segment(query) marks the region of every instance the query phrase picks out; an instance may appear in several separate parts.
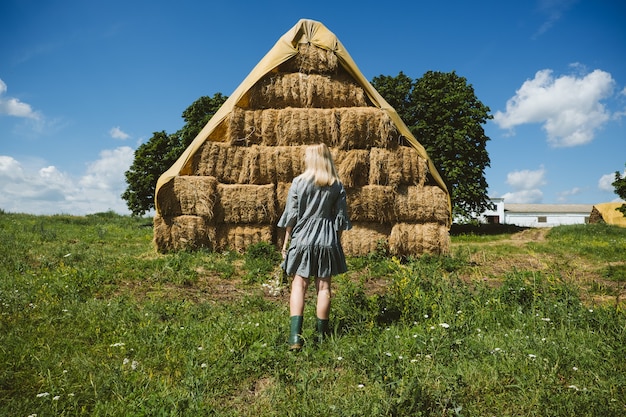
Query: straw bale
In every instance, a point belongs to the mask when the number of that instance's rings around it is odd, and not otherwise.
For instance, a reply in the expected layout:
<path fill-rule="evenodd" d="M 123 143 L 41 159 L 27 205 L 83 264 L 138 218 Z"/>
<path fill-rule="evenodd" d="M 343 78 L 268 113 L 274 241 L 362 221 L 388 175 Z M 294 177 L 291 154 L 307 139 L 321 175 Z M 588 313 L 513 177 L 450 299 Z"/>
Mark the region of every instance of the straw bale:
<path fill-rule="evenodd" d="M 202 216 L 186 215 L 167 217 L 163 217 L 158 214 L 154 218 L 154 236 L 153 241 L 158 251 L 163 253 L 174 251 L 203 248 L 215 249 L 216 241 L 216 227 L 209 220 Z"/>
<path fill-rule="evenodd" d="M 217 242 L 216 246 L 217 250 L 223 250 L 230 249 L 240 252 L 244 252 L 250 245 L 262 242 L 272 243 L 273 239 L 274 226 L 270 225 L 247 225 L 223 223 L 218 225 L 217 230 Z"/>
<path fill-rule="evenodd" d="M 394 187 L 373 185 L 369 185 L 361 187 L 347 189 L 348 216 L 353 221 L 363 221 L 384 223 L 393 220 L 394 214 Z"/>
<path fill-rule="evenodd" d="M 286 181 L 290 182 L 294 177 L 302 173 L 304 165 L 304 148 L 297 146 L 275 146 L 253 145 L 247 149 L 247 155 L 238 182 L 242 184 L 263 184 L 276 183 Z"/>
<path fill-rule="evenodd" d="M 368 105 L 367 97 L 362 87 L 355 83 L 351 77 L 333 77 L 316 74 L 305 74 L 299 73 L 271 73 L 259 81 L 246 93 L 246 97 L 239 104 L 243 107 L 257 109 L 296 107 L 305 108 L 362 107 Z"/>
<path fill-rule="evenodd" d="M 229 138 L 228 142 L 232 145 L 248 146 L 251 144 L 259 144 L 262 140 L 262 126 L 263 110 L 245 110 L 237 106 L 234 106 L 230 113 L 228 131 Z"/>
<path fill-rule="evenodd" d="M 394 206 L 395 211 L 394 216 L 394 221 L 405 222 L 416 222 L 416 221 L 449 225 L 450 217 L 448 202 L 446 193 L 439 186 L 400 186 L 394 195 L 395 199 Z"/>
<path fill-rule="evenodd" d="M 337 109 L 340 129 L 339 136 L 339 142 L 331 144 L 341 149 L 368 149 L 372 147 L 390 147 L 398 142 L 393 140 L 399 136 L 398 132 L 393 122 L 386 112 L 376 107 L 346 107 Z"/>
<path fill-rule="evenodd" d="M 278 146 L 274 148 L 276 153 L 275 161 L 276 165 L 276 183 L 286 182 L 290 182 L 304 171 L 305 164 L 304 163 L 304 147 L 296 146 Z"/>
<path fill-rule="evenodd" d="M 368 183 L 369 171 L 369 150 L 350 150 L 346 151 L 333 149 L 331 152 L 338 172 L 339 178 L 345 186 L 350 188 L 365 185 Z"/>
<path fill-rule="evenodd" d="M 280 122 L 279 120 L 280 110 L 272 109 L 267 109 L 262 112 L 261 129 L 261 144 L 269 146 L 277 146 L 277 128 Z"/>
<path fill-rule="evenodd" d="M 287 61 L 278 66 L 278 71 L 290 73 L 296 72 L 307 73 L 330 74 L 337 73 L 344 69 L 339 64 L 337 57 L 333 51 L 323 49 L 307 43 L 300 43 L 298 46 L 298 53 Z"/>
<path fill-rule="evenodd" d="M 213 214 L 217 185 L 217 181 L 215 177 L 207 176 L 176 176 L 159 190 L 157 203 L 161 214 L 165 216 L 175 216 L 191 214 L 212 218 Z"/>
<path fill-rule="evenodd" d="M 341 242 L 344 252 L 347 256 L 364 256 L 376 251 L 381 244 L 387 247 L 389 236 L 391 232 L 391 225 L 372 222 L 352 222 L 352 230 L 342 232 Z"/>
<path fill-rule="evenodd" d="M 284 211 L 289 190 L 291 186 L 291 182 L 278 182 L 276 186 L 277 209 L 277 213 L 281 216 Z"/>
<path fill-rule="evenodd" d="M 215 207 L 215 217 L 217 222 L 222 223 L 271 223 L 277 220 L 276 207 L 275 187 L 273 184 L 261 185 L 223 184 L 218 184 L 217 189 L 218 197 Z"/>
<path fill-rule="evenodd" d="M 271 145 L 273 141 L 278 145 L 305 145 L 319 143 L 323 142 L 330 146 L 338 141 L 339 130 L 338 127 L 338 121 L 335 109 L 314 109 L 292 108 L 285 108 L 278 111 L 277 123 L 275 127 L 275 131 L 276 136 L 274 140 L 265 131 L 263 135 L 264 144 Z"/>
<path fill-rule="evenodd" d="M 195 175 L 206 176 L 212 176 L 222 183 L 238 183 L 243 166 L 246 161 L 247 152 L 247 148 L 238 146 L 231 146 L 229 143 L 205 141 L 200 150 L 194 155 L 192 168 Z"/>
<path fill-rule="evenodd" d="M 588 222 L 592 224 L 597 223 L 605 223 L 604 219 L 602 215 L 598 209 L 594 206 L 590 214 Z"/>
<path fill-rule="evenodd" d="M 293 108 L 257 110 L 244 110 L 236 106 L 231 113 L 227 141 L 234 145 L 248 146 L 255 144 L 270 146 L 305 145 L 323 142 L 330 147 L 346 150 L 353 149 L 368 149 L 372 147 L 381 147 L 388 148 L 397 146 L 398 132 L 388 115 L 382 110 L 372 107 L 353 107 L 330 109 L 308 108 Z"/>
<path fill-rule="evenodd" d="M 238 182 L 242 184 L 269 184 L 276 182 L 276 163 L 277 151 L 275 147 L 268 147 L 254 145 L 246 149 L 246 154 Z"/>
<path fill-rule="evenodd" d="M 396 223 L 392 228 L 389 238 L 389 248 L 391 253 L 398 256 L 416 256 L 424 254 L 433 254 L 431 255 L 446 254 L 449 252 L 450 240 L 447 226 L 436 223 L 427 223 L 423 224 L 413 223 Z"/>
<path fill-rule="evenodd" d="M 401 185 L 424 185 L 428 172 L 428 165 L 427 160 L 421 157 L 414 148 L 406 146 L 399 146 L 394 150 L 378 148 L 371 148 L 370 161 L 369 184 L 390 185 L 394 186 Z"/>

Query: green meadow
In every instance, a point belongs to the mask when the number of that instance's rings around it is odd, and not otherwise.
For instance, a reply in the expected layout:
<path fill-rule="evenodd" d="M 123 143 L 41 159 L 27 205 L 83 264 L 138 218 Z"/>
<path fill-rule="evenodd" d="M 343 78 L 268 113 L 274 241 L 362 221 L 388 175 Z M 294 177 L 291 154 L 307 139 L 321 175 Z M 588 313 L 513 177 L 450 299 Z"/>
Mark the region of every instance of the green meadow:
<path fill-rule="evenodd" d="M 288 352 L 288 281 L 277 272 L 279 256 L 273 247 L 263 244 L 251 246 L 246 253 L 181 252 L 163 255 L 153 249 L 151 219 L 104 213 L 86 216 L 35 216 L 0 212 L 0 415 L 13 416 L 472 416 L 626 416 L 626 303 L 626 230 L 604 225 L 561 226 L 548 230 L 467 229 L 453 233 L 450 256 L 397 259 L 386 256 L 384 247 L 367 257 L 348 259 L 350 272 L 333 279 L 332 335 L 320 344 L 314 338 L 314 294 L 311 290 L 305 312 L 305 348 L 299 353 Z"/>

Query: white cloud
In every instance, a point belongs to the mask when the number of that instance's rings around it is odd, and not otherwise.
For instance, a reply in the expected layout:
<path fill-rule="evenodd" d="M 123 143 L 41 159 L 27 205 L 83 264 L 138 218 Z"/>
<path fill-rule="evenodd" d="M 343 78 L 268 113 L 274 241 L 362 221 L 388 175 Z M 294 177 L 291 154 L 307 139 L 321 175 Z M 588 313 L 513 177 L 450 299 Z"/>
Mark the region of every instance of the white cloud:
<path fill-rule="evenodd" d="M 545 177 L 545 170 L 542 166 L 540 169 L 532 171 L 528 170 L 514 171 L 507 174 L 507 178 L 506 182 L 515 190 L 512 192 L 508 192 L 501 197 L 508 203 L 540 203 L 543 197 L 543 192 L 538 188 L 546 184 Z"/>
<path fill-rule="evenodd" d="M 575 187 L 571 189 L 563 191 L 559 193 L 558 194 L 558 200 L 561 202 L 566 202 L 568 198 L 568 197 L 577 195 L 582 193 L 583 191 L 584 190 L 579 187 Z"/>
<path fill-rule="evenodd" d="M 36 214 L 68 214 L 81 215 L 112 210 L 121 214 L 130 214 L 125 202 L 120 197 L 126 187 L 124 175 L 132 163 L 135 152 L 129 147 L 121 147 L 116 149 L 102 151 L 99 159 L 88 164 L 85 174 L 76 179 L 52 166 L 45 166 L 31 169 L 10 156 L 0 156 L 0 188 L 4 191 L 0 195 L 0 209 L 11 212 L 18 212 Z"/>
<path fill-rule="evenodd" d="M 570 76 L 553 77 L 552 70 L 547 69 L 536 72 L 534 79 L 525 81 L 514 97 L 508 100 L 506 106 L 506 112 L 497 111 L 494 115 L 494 121 L 500 128 L 513 130 L 518 125 L 530 123 L 541 123 L 548 136 L 548 142 L 555 147 L 566 147 L 582 145 L 591 142 L 594 138 L 595 132 L 603 126 L 611 117 L 610 113 L 600 101 L 612 95 L 615 83 L 610 74 L 600 70 L 596 70 L 582 77 Z"/>
<path fill-rule="evenodd" d="M 545 185 L 545 170 L 542 166 L 540 169 L 533 171 L 529 170 L 515 171 L 508 173 L 506 182 L 510 185 L 517 190 L 526 190 L 536 188 L 542 185 Z"/>
<path fill-rule="evenodd" d="M 531 204 L 541 203 L 543 196 L 543 192 L 537 188 L 532 190 L 522 190 L 514 192 L 505 193 L 502 197 L 506 203 L 510 203 Z"/>
<path fill-rule="evenodd" d="M 111 128 L 108 134 L 110 134 L 112 138 L 116 139 L 125 140 L 130 138 L 130 135 L 123 131 L 121 129 L 119 126 Z"/>
<path fill-rule="evenodd" d="M 539 0 L 538 5 L 539 12 L 545 15 L 546 19 L 533 36 L 533 39 L 535 39 L 553 27 L 562 17 L 565 11 L 566 11 L 579 0 Z"/>
<path fill-rule="evenodd" d="M 599 180 L 598 183 L 598 188 L 603 191 L 614 192 L 615 192 L 615 188 L 612 184 L 615 180 L 615 172 L 612 173 L 603 175 Z M 626 177 L 626 171 L 623 171 L 625 172 L 621 174 L 622 178 Z"/>
<path fill-rule="evenodd" d="M 11 116 L 38 120 L 42 117 L 38 112 L 34 111 L 29 104 L 21 102 L 19 99 L 4 96 L 7 91 L 7 85 L 0 78 L 0 115 L 4 114 Z"/>

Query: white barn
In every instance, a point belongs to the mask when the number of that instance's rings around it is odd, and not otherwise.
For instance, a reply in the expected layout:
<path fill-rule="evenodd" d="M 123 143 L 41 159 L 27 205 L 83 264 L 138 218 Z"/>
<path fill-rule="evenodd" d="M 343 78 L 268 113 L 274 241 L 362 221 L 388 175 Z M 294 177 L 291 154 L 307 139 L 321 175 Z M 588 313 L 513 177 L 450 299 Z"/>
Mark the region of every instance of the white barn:
<path fill-rule="evenodd" d="M 589 222 L 589 217 L 594 205 L 589 204 L 512 204 L 514 203 L 505 204 L 504 199 L 500 198 L 492 198 L 491 202 L 495 205 L 495 209 L 486 211 L 482 214 L 480 218 L 482 222 L 490 224 L 505 224 L 514 225 L 522 227 L 550 227 L 562 225 L 581 224 L 585 224 Z"/>

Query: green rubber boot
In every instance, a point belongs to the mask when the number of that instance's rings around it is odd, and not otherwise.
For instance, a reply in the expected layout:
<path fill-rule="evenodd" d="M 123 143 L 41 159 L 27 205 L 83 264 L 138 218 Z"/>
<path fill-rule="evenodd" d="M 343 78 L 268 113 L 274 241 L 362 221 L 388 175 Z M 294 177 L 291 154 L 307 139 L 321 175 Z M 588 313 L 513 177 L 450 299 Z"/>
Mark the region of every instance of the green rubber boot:
<path fill-rule="evenodd" d="M 325 339 L 328 334 L 329 330 L 329 319 L 323 319 L 317 318 L 316 326 L 318 343 L 321 343 Z"/>
<path fill-rule="evenodd" d="M 302 328 L 303 320 L 303 316 L 290 316 L 290 327 L 289 346 L 289 350 L 296 351 L 302 349 L 303 341 L 301 337 Z"/>

